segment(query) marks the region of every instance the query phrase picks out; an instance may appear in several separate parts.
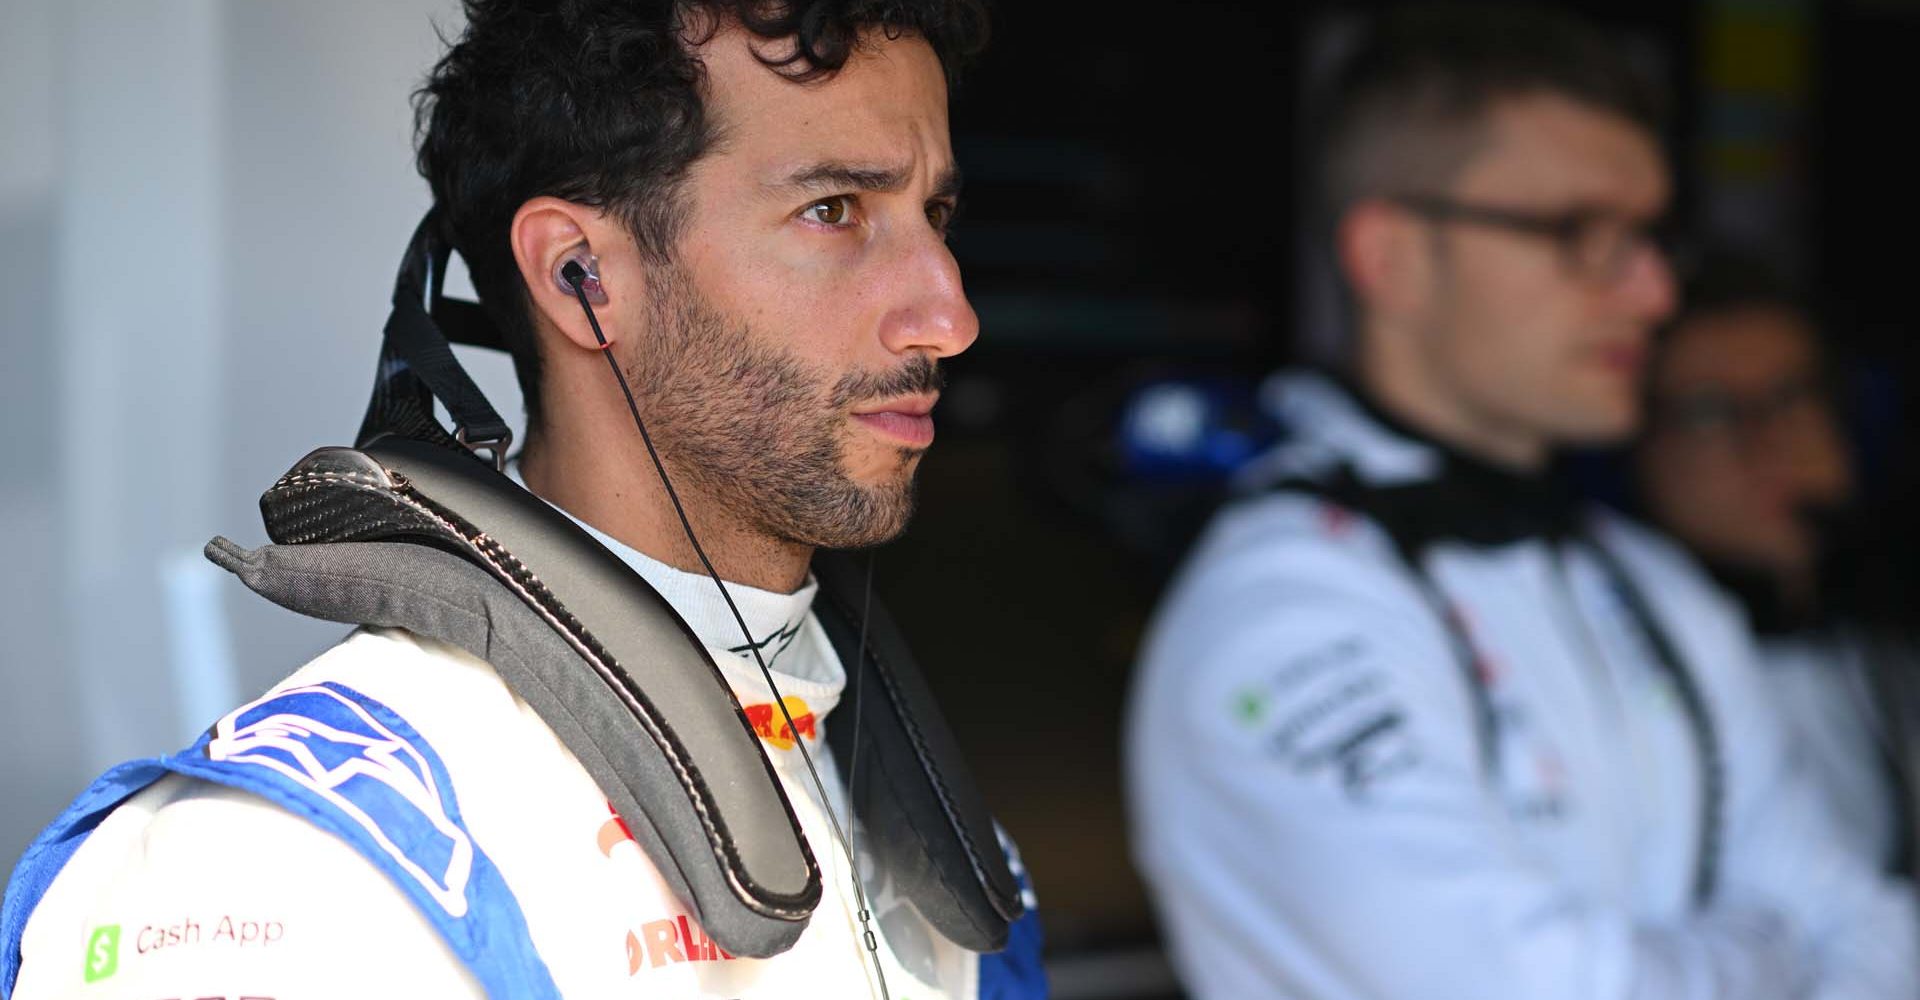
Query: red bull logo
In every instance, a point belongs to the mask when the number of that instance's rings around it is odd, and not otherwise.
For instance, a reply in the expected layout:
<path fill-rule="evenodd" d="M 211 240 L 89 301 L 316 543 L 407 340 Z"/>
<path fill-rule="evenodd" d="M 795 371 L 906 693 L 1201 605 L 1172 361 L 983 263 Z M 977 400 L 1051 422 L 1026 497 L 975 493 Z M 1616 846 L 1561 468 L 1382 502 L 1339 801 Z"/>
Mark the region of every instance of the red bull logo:
<path fill-rule="evenodd" d="M 805 701 L 795 696 L 786 696 L 782 700 L 792 720 L 791 728 L 773 703 L 764 703 L 746 706 L 744 710 L 746 717 L 756 734 L 773 747 L 782 750 L 792 749 L 795 744 L 794 730 L 798 730 L 801 737 L 810 740 L 817 739 L 817 728 L 815 715 Z"/>
<path fill-rule="evenodd" d="M 603 823 L 597 834 L 597 844 L 602 854 L 610 858 L 613 850 L 620 843 L 633 841 L 632 833 L 609 801 L 608 808 L 611 818 Z"/>

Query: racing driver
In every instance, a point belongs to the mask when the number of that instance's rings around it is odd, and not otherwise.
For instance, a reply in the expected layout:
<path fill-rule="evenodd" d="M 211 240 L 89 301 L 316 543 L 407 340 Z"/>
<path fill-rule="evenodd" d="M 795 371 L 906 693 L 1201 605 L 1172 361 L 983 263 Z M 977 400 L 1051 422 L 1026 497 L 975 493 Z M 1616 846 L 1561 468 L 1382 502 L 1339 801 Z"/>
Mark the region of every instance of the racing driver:
<path fill-rule="evenodd" d="M 954 944 L 869 877 L 866 910 L 827 827 L 850 787 L 822 747 L 848 674 L 817 617 L 814 550 L 873 547 L 903 531 L 912 509 L 915 468 L 931 442 L 941 360 L 967 349 L 979 331 L 945 235 L 959 192 L 946 108 L 954 71 L 985 44 L 985 16 L 975 0 L 800 0 L 779 4 L 709 0 L 467 0 L 466 25 L 418 93 L 418 159 L 440 218 L 517 367 L 530 425 L 515 473 L 528 489 L 584 526 L 677 610 L 734 692 L 823 868 L 824 897 L 795 943 L 767 959 L 732 955 L 708 935 L 579 761 L 482 658 L 400 628 L 361 628 L 268 693 L 330 706 L 333 730 L 276 717 L 277 733 L 347 777 L 292 804 L 173 773 L 126 797 L 85 838 L 42 838 L 13 878 L 0 928 L 0 990 L 16 1000 L 76 997 L 805 997 L 1024 998 L 1045 996 L 1033 910 L 1013 923 L 1006 951 L 981 954 Z M 428 837 L 381 844 L 427 888 L 417 893 L 310 818 L 328 802 L 370 810 L 366 778 L 434 818 Z M 422 912 L 434 905 L 492 920 L 464 954 Z M 700 547 L 728 586 L 747 634 L 701 562 Z M 666 468 L 658 475 L 634 422 L 641 413 Z M 271 732 L 217 724 L 215 742 Z M 755 656 L 778 678 L 776 705 Z"/>

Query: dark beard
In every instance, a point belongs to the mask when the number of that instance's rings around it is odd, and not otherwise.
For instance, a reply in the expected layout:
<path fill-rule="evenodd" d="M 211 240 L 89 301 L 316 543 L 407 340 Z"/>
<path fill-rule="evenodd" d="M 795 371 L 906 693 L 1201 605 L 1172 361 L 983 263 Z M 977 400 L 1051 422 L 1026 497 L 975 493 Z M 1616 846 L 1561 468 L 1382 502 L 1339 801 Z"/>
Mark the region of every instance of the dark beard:
<path fill-rule="evenodd" d="M 746 323 L 731 320 L 707 303 L 686 278 L 670 266 L 656 269 L 650 297 L 651 335 L 641 348 L 629 353 L 627 374 L 651 434 L 676 481 L 688 483 L 732 517 L 773 538 L 818 548 L 846 549 L 878 545 L 903 532 L 914 510 L 914 466 L 923 449 L 899 448 L 894 476 L 871 488 L 854 481 L 846 467 L 847 408 L 860 401 L 939 390 L 944 381 L 935 360 L 919 353 L 892 371 L 848 373 L 823 392 L 824 377 L 754 333 Z"/>

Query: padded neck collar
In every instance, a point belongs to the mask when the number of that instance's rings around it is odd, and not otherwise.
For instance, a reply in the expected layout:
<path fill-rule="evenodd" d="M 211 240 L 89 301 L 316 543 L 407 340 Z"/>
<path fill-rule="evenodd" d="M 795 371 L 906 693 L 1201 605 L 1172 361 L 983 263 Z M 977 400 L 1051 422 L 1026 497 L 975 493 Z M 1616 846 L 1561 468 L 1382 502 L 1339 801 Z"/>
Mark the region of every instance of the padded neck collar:
<path fill-rule="evenodd" d="M 359 449 L 329 448 L 311 453 L 261 497 L 272 545 L 250 553 L 217 539 L 208 554 L 269 599 L 305 614 L 341 622 L 396 626 L 457 645 L 493 663 L 503 680 L 544 719 L 599 784 L 662 874 L 722 948 L 740 956 L 767 957 L 795 943 L 822 894 L 818 865 L 750 722 L 702 644 L 668 603 L 632 569 L 571 521 L 464 450 L 386 435 Z M 843 773 L 858 775 L 851 800 L 877 859 L 903 894 L 936 930 L 970 951 L 998 950 L 1023 906 L 982 800 L 912 658 L 884 611 L 875 610 L 860 657 L 857 582 L 843 560 L 824 556 L 815 563 L 825 603 L 820 616 L 843 662 L 864 671 L 860 746 L 852 746 L 852 724 L 829 727 L 829 742 Z"/>

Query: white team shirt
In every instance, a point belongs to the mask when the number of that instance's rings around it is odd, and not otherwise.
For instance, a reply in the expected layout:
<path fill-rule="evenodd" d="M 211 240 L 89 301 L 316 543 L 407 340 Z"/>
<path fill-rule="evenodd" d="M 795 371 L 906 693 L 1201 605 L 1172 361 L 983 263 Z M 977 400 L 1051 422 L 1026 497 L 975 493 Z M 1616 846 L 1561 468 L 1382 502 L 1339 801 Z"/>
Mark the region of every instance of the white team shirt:
<path fill-rule="evenodd" d="M 1164 600 L 1146 641 L 1125 727 L 1134 847 L 1184 983 L 1196 1000 L 1285 997 L 1295 1000 L 1794 1000 L 1802 997 L 1908 1000 L 1920 994 L 1920 956 L 1911 886 L 1886 879 L 1841 836 L 1808 782 L 1760 675 L 1749 635 L 1734 610 L 1672 546 L 1617 518 L 1604 518 L 1586 540 L 1475 545 L 1442 539 L 1426 555 L 1430 578 L 1471 639 L 1492 712 L 1497 767 L 1486 773 L 1468 681 L 1443 623 L 1379 525 L 1301 492 L 1250 496 L 1217 517 Z M 1363 484 L 1407 483 L 1437 474 L 1440 458 L 1430 446 L 1390 431 L 1324 378 L 1290 374 L 1275 380 L 1275 404 L 1292 434 L 1261 464 L 1283 478 L 1351 468 Z M 1705 775 L 1682 701 L 1595 557 L 1603 545 L 1635 582 L 1695 679 L 1716 728 L 1723 778 L 1718 888 L 1709 907 L 1694 905 Z"/>

